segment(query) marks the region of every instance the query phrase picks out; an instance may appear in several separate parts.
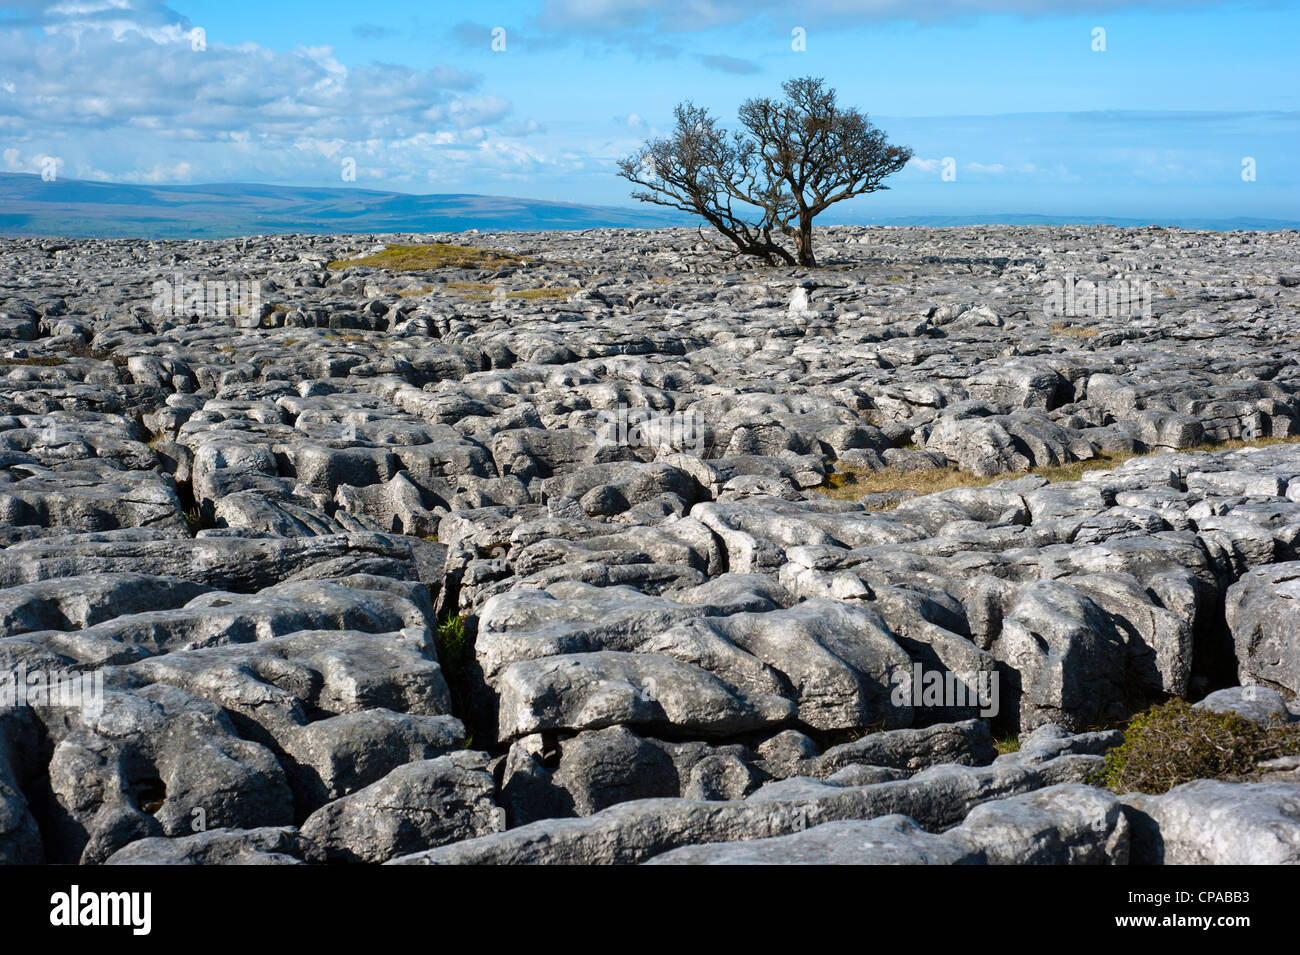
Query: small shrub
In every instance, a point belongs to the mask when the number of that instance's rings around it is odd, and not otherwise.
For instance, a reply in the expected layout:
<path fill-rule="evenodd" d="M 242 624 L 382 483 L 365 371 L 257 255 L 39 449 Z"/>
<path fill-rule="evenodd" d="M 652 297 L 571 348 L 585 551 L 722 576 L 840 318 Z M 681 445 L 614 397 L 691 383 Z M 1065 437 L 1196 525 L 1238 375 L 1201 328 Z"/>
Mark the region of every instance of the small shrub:
<path fill-rule="evenodd" d="M 1158 794 L 1195 779 L 1240 777 L 1254 772 L 1259 762 L 1279 756 L 1300 753 L 1300 724 L 1273 723 L 1266 727 L 1237 714 L 1196 709 L 1185 701 L 1175 699 L 1147 710 L 1133 717 L 1125 730 L 1125 742 L 1109 751 L 1096 782 L 1118 793 L 1131 792 Z"/>

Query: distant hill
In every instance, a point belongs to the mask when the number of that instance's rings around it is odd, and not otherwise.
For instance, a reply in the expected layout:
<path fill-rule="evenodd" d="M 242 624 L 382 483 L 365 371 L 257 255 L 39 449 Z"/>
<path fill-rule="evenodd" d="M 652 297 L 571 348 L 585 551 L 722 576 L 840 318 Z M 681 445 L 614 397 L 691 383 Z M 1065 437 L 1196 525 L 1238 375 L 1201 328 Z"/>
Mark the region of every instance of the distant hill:
<path fill-rule="evenodd" d="M 518 198 L 464 194 L 413 195 L 348 187 L 298 187 L 237 183 L 161 186 L 66 180 L 47 182 L 32 174 L 0 173 L 0 235 L 160 239 L 219 238 L 254 234 L 402 232 L 575 230 L 603 227 L 657 228 L 695 224 L 689 216 L 650 206 L 628 208 L 561 203 Z M 1269 230 L 1300 228 L 1300 222 L 1243 218 L 1222 220 L 1192 218 L 1163 220 L 1012 214 L 950 216 L 834 217 L 828 214 L 818 221 L 828 224 L 943 226 L 992 225 L 1075 225 L 1162 226 L 1207 230 Z"/>
<path fill-rule="evenodd" d="M 37 175 L 0 173 L 0 235 L 120 238 L 218 238 L 254 234 L 303 233 L 425 232 L 483 230 L 572 230 L 602 227 L 656 228 L 691 224 L 685 216 L 655 209 L 627 209 L 470 194 L 413 195 L 352 188 L 291 187 L 241 183 L 165 186 L 122 184 L 68 180 L 44 181 Z"/>

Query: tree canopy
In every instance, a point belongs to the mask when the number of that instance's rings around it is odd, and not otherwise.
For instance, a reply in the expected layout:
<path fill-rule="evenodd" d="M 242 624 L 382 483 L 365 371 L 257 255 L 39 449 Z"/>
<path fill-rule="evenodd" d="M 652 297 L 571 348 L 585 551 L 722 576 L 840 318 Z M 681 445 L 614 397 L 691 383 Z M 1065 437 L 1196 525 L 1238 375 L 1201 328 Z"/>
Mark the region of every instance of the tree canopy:
<path fill-rule="evenodd" d="M 769 264 L 816 266 L 812 233 L 812 220 L 832 204 L 863 194 L 889 188 L 882 181 L 903 167 L 913 154 L 909 148 L 889 144 L 884 133 L 856 108 L 841 108 L 834 93 L 820 78 L 804 77 L 783 83 L 784 99 L 756 98 L 745 101 L 739 111 L 740 130 L 727 131 L 704 109 L 685 101 L 674 109 L 674 127 L 668 136 L 649 140 L 636 153 L 619 161 L 619 175 L 641 188 L 632 193 L 636 199 L 699 215 L 736 246 L 734 254 L 758 257 Z M 780 239 L 792 241 L 793 252 Z"/>

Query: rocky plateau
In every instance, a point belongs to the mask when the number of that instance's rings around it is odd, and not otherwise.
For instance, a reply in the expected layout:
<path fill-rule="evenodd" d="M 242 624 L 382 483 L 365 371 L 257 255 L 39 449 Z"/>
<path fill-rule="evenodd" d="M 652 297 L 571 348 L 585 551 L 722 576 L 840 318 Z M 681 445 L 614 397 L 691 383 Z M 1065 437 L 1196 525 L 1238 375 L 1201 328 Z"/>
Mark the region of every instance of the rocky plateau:
<path fill-rule="evenodd" d="M 30 691 L 32 674 L 93 676 L 93 706 L 30 695 L 0 706 L 0 862 L 108 864 L 826 863 L 1067 864 L 1300 863 L 1300 758 L 1276 760 L 1249 780 L 1193 780 L 1160 795 L 1116 794 L 1092 782 L 1126 717 L 1170 697 L 1260 720 L 1300 721 L 1300 446 L 1300 316 L 1300 234 L 1091 227 L 844 227 L 818 230 L 819 269 L 771 269 L 723 259 L 692 230 L 251 237 L 200 241 L 0 239 L 0 676 Z M 455 267 L 392 269 L 363 257 L 428 242 L 485 250 Z M 970 477 L 964 485 L 918 494 L 917 481 L 946 468 Z M 1037 472 L 1095 459 L 1102 463 L 1065 481 Z"/>

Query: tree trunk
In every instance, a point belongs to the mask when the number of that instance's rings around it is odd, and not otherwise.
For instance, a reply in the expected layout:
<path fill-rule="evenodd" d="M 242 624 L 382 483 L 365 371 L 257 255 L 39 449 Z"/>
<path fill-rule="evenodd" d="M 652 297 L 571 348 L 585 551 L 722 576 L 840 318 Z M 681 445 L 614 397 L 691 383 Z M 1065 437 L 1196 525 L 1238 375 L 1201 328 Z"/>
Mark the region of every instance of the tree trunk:
<path fill-rule="evenodd" d="M 812 230 L 812 216 L 805 214 L 800 216 L 799 232 L 796 238 L 796 245 L 799 265 L 806 267 L 816 267 L 816 261 L 813 249 Z"/>

